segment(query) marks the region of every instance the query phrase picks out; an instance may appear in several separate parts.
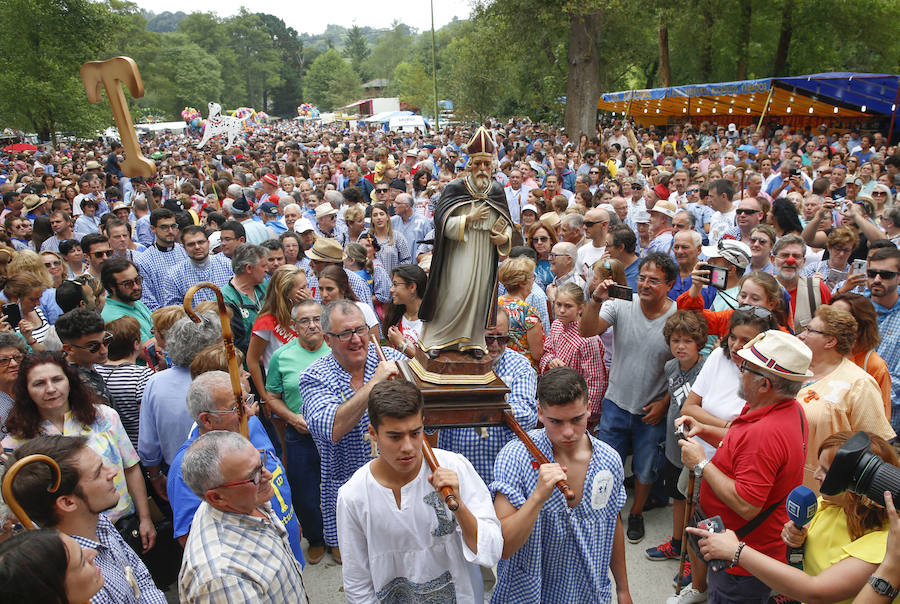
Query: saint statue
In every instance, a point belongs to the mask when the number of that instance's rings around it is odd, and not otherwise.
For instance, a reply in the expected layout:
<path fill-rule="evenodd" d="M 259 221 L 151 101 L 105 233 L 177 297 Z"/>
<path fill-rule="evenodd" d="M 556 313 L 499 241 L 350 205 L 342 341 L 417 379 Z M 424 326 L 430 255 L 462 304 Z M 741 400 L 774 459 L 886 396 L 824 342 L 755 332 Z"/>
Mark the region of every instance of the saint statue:
<path fill-rule="evenodd" d="M 509 254 L 512 229 L 511 220 L 503 187 L 492 178 L 494 144 L 489 133 L 483 128 L 479 128 L 467 146 L 468 174 L 452 181 L 446 186 L 435 205 L 435 226 L 434 247 L 429 279 L 419 311 L 423 324 L 419 347 L 433 359 L 443 350 L 456 350 L 470 353 L 480 359 L 487 351 L 483 329 L 496 325 L 498 255 Z"/>

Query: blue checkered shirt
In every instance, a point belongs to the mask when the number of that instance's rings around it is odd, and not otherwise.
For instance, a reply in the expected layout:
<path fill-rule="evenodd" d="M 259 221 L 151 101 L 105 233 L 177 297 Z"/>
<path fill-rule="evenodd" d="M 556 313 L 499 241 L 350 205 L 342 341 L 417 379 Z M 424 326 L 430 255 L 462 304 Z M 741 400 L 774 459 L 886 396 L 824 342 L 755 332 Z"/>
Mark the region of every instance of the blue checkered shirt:
<path fill-rule="evenodd" d="M 463 455 L 469 460 L 487 485 L 493 479 L 493 469 L 496 456 L 506 443 L 515 438 L 514 433 L 507 427 L 496 426 L 484 428 L 465 428 L 441 429 L 438 433 L 438 446 L 443 449 L 450 450 Z M 507 348 L 492 368 L 497 375 L 512 391 L 507 395 L 507 401 L 520 425 L 526 430 L 534 428 L 537 422 L 537 409 L 536 396 L 537 374 L 528 360 L 519 353 Z"/>
<path fill-rule="evenodd" d="M 351 376 L 337 361 L 332 353 L 317 360 L 300 375 L 299 389 L 303 404 L 302 412 L 319 452 L 321 461 L 321 506 L 326 544 L 333 547 L 338 546 L 336 519 L 336 506 L 338 490 L 359 468 L 372 459 L 370 442 L 364 439 L 368 434 L 369 421 L 368 414 L 364 412 L 358 424 L 336 443 L 332 442 L 332 428 L 338 406 L 351 398 L 356 393 L 350 385 Z M 363 380 L 367 382 L 374 377 L 379 361 L 374 345 L 369 344 Z M 406 359 L 405 355 L 391 348 L 384 348 L 388 361 L 398 361 Z"/>
<path fill-rule="evenodd" d="M 155 235 L 152 230 L 148 213 L 137 220 L 134 222 L 134 239 L 139 243 L 149 248 L 155 243 Z"/>
<path fill-rule="evenodd" d="M 414 212 L 408 222 L 404 222 L 398 214 L 391 217 L 391 221 L 395 235 L 399 233 L 406 239 L 408 250 L 415 250 L 418 246 L 417 241 L 426 239 L 426 234 L 434 228 L 432 222 L 417 213 Z"/>
<path fill-rule="evenodd" d="M 104 514 L 99 514 L 96 532 L 98 540 L 94 540 L 75 535 L 70 535 L 81 547 L 93 549 L 98 552 L 95 561 L 104 579 L 104 584 L 101 590 L 89 600 L 93 604 L 154 603 L 165 604 L 167 600 L 164 594 L 156 586 L 145 564 L 123 539 L 114 526 Z M 134 588 L 126 578 L 126 567 L 131 567 L 140 595 L 140 600 L 135 596 Z"/>
<path fill-rule="evenodd" d="M 497 571 L 497 582 L 491 597 L 491 604 L 507 603 L 612 602 L 613 593 L 609 572 L 619 511 L 625 505 L 624 472 L 621 459 L 613 448 L 590 436 L 593 451 L 585 478 L 581 500 L 575 508 L 570 508 L 562 495 L 556 488 L 541 509 L 530 536 L 523 546 L 508 560 L 499 560 Z M 515 440 L 506 445 L 498 455 L 494 467 L 494 481 L 488 486 L 492 494 L 502 493 L 514 507 L 520 508 L 537 487 L 538 470 L 532 464 L 533 458 L 522 442 Z M 529 433 L 535 444 L 551 462 L 555 460 L 550 442 L 543 428 Z"/>
<path fill-rule="evenodd" d="M 410 249 L 405 238 L 398 233 L 394 232 L 394 243 L 390 244 L 387 240 L 383 241 L 379 241 L 380 248 L 376 253 L 376 257 L 381 263 L 389 275 L 396 266 L 403 264 L 410 264 L 412 261 Z"/>
<path fill-rule="evenodd" d="M 340 222 L 336 222 L 335 226 L 331 233 L 327 234 L 320 230 L 317 221 L 313 221 L 314 230 L 319 237 L 335 239 L 344 249 L 349 241 L 349 234 L 346 226 Z"/>
<path fill-rule="evenodd" d="M 170 250 L 164 253 L 155 245 L 150 246 L 143 252 L 135 256 L 135 262 L 144 280 L 142 284 L 142 296 L 141 300 L 152 311 L 166 305 L 166 287 L 170 281 L 169 276 L 175 266 L 189 258 L 181 244 L 177 244 Z"/>
<path fill-rule="evenodd" d="M 352 271 L 345 268 L 351 288 L 359 301 L 372 305 L 372 294 L 366 282 L 358 275 Z M 306 271 L 308 287 L 313 294 L 316 301 L 321 302 L 321 294 L 319 290 L 317 277 L 311 267 L 307 266 Z"/>
<path fill-rule="evenodd" d="M 373 285 L 374 289 L 374 298 L 383 303 L 387 303 L 392 301 L 392 295 L 390 291 L 392 284 L 391 277 L 385 269 L 380 263 L 374 263 Z"/>
<path fill-rule="evenodd" d="M 209 281 L 221 288 L 228 284 L 233 274 L 232 268 L 228 259 L 224 256 L 210 255 L 204 265 L 200 266 L 190 259 L 185 260 L 173 268 L 166 286 L 165 305 L 182 305 L 188 289 L 199 282 Z M 193 299 L 194 306 L 200 302 L 208 300 L 215 300 L 215 295 L 210 289 L 202 289 L 196 293 Z"/>
<path fill-rule="evenodd" d="M 892 427 L 896 433 L 900 435 L 900 301 L 896 302 L 891 308 L 887 308 L 872 300 L 873 305 L 876 311 L 881 342 L 877 349 L 877 353 L 882 357 L 887 364 L 891 377 L 891 403 L 892 409 L 890 421 Z M 871 298 L 870 292 L 866 291 L 864 295 Z"/>

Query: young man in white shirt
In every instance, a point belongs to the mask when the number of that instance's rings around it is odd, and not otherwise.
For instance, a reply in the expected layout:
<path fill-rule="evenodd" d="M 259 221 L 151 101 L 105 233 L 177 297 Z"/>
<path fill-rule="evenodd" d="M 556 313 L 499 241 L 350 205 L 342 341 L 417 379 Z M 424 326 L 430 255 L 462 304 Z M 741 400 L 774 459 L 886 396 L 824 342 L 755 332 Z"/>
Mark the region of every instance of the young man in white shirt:
<path fill-rule="evenodd" d="M 499 561 L 503 542 L 500 528 L 487 487 L 466 457 L 436 448 L 435 454 L 440 466 L 432 472 L 423 461 L 424 409 L 422 394 L 412 382 L 397 379 L 380 383 L 373 387 L 368 400 L 369 431 L 372 441 L 378 445 L 379 456 L 359 469 L 339 490 L 337 505 L 338 536 L 343 559 L 344 594 L 350 602 L 401 601 L 423 601 L 426 595 L 433 601 L 484 602 L 483 581 L 479 566 L 491 567 Z M 442 487 L 450 487 L 460 505 L 454 514 L 449 511 L 440 492 Z"/>

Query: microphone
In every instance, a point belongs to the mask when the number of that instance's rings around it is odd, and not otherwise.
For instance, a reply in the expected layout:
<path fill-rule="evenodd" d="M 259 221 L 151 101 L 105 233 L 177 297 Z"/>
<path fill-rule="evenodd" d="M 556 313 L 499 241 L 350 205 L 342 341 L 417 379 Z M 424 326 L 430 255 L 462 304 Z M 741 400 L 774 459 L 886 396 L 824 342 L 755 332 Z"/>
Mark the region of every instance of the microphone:
<path fill-rule="evenodd" d="M 817 498 L 814 492 L 809 488 L 803 485 L 799 485 L 790 492 L 786 500 L 786 507 L 789 518 L 794 524 L 796 528 L 800 529 L 812 519 L 817 510 Z M 798 548 L 788 547 L 787 562 L 798 568 L 802 568 L 803 554 L 803 547 Z"/>

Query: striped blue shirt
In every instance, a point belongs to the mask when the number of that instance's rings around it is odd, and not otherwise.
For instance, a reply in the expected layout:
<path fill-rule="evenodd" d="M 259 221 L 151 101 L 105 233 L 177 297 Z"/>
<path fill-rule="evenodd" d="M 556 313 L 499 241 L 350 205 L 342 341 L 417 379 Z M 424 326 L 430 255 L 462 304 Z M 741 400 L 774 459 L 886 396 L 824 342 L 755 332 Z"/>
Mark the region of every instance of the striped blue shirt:
<path fill-rule="evenodd" d="M 188 289 L 199 282 L 210 281 L 221 289 L 228 284 L 233 274 L 232 268 L 229 260 L 225 256 L 210 255 L 204 263 L 199 265 L 189 258 L 173 268 L 166 285 L 165 305 L 182 305 Z M 200 302 L 208 300 L 215 300 L 215 295 L 210 289 L 202 289 L 195 294 L 193 301 L 194 305 Z"/>
<path fill-rule="evenodd" d="M 438 446 L 443 449 L 450 450 L 463 455 L 469 460 L 487 485 L 492 480 L 494 463 L 498 453 L 516 435 L 506 426 L 495 426 L 480 428 L 471 427 L 438 430 Z M 537 409 L 536 396 L 537 374 L 529 361 L 519 353 L 507 348 L 493 366 L 493 370 L 511 391 L 507 396 L 507 401 L 520 425 L 526 430 L 534 428 L 537 422 Z"/>
<path fill-rule="evenodd" d="M 350 384 L 351 376 L 338 362 L 332 353 L 317 360 L 300 375 L 299 389 L 303 404 L 302 412 L 321 457 L 321 504 L 326 544 L 333 547 L 338 546 L 336 519 L 336 507 L 338 490 L 359 468 L 372 459 L 368 430 L 369 424 L 368 413 L 364 412 L 358 424 L 336 443 L 332 441 L 332 428 L 338 406 L 350 399 L 356 393 Z M 374 345 L 369 344 L 364 373 L 364 381 L 368 382 L 374 377 L 379 361 Z M 403 361 L 407 357 L 392 348 L 384 348 L 388 361 Z"/>
<path fill-rule="evenodd" d="M 530 536 L 523 546 L 508 560 L 499 560 L 497 571 L 497 583 L 492 593 L 491 604 L 508 603 L 612 602 L 613 592 L 609 572 L 619 511 L 625 505 L 624 472 L 621 459 L 613 448 L 590 436 L 593 453 L 587 469 L 582 496 L 577 506 L 570 508 L 561 493 L 556 488 L 541 509 Z M 492 494 L 502 493 L 514 507 L 520 508 L 536 488 L 539 470 L 532 465 L 533 458 L 522 442 L 514 440 L 501 449 L 494 466 L 494 480 L 488 485 Z M 550 442 L 543 428 L 529 433 L 535 444 L 551 462 L 555 460 Z"/>

